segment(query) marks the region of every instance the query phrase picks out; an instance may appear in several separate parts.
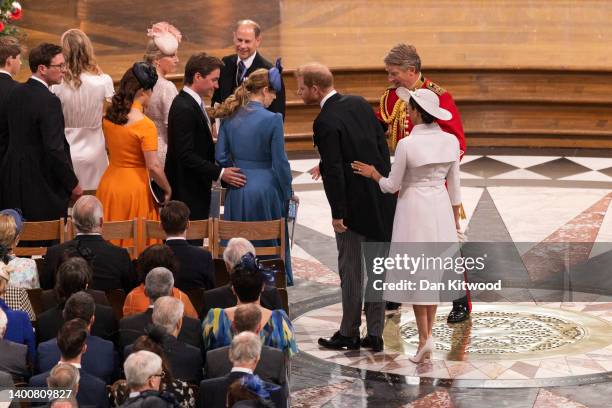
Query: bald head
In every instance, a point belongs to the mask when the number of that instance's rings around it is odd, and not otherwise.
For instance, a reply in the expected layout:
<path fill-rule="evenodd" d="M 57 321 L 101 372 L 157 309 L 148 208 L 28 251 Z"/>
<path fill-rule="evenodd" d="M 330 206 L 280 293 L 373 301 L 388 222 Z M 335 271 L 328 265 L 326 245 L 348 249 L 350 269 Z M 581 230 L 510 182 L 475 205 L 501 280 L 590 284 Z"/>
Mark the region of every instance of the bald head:
<path fill-rule="evenodd" d="M 328 67 L 320 63 L 314 62 L 312 63 L 306 64 L 299 67 L 296 72 L 296 77 L 302 77 L 305 85 L 308 87 L 318 86 L 322 91 L 330 91 L 333 87 L 333 76 Z"/>
<path fill-rule="evenodd" d="M 83 233 L 92 233 L 101 232 L 101 228 L 103 220 L 103 210 L 101 202 L 94 195 L 84 195 L 76 201 L 73 208 L 72 216 L 74 225 L 78 232 Z"/>
<path fill-rule="evenodd" d="M 259 38 L 261 33 L 261 28 L 258 23 L 252 20 L 248 19 L 242 19 L 244 20 L 240 20 L 236 23 L 235 32 L 239 32 L 239 29 L 244 28 L 253 30 L 253 32 L 256 38 Z"/>

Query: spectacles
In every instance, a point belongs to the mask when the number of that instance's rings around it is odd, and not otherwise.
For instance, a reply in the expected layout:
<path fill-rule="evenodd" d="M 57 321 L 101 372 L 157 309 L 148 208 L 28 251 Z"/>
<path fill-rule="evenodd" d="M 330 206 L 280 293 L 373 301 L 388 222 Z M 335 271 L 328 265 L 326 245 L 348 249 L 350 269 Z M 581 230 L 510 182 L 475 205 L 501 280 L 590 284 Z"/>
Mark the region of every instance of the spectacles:
<path fill-rule="evenodd" d="M 60 63 L 62 64 L 51 64 L 47 66 L 50 68 L 55 68 L 64 69 L 66 68 L 66 64 L 64 63 Z"/>
<path fill-rule="evenodd" d="M 165 372 L 162 370 L 160 374 L 153 374 L 152 377 L 158 377 L 163 378 L 165 376 Z"/>

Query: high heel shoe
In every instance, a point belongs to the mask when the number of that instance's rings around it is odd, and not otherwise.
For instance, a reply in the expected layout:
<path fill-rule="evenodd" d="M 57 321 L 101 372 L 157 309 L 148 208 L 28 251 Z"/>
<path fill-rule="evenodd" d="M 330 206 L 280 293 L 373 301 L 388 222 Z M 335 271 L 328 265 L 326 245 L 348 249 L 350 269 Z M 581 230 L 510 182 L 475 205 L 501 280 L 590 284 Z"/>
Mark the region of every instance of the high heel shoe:
<path fill-rule="evenodd" d="M 409 360 L 415 364 L 422 363 L 422 362 L 431 358 L 431 354 L 433 350 L 434 343 L 433 342 L 433 337 L 429 337 L 423 347 L 418 351 L 414 357 L 410 357 Z"/>

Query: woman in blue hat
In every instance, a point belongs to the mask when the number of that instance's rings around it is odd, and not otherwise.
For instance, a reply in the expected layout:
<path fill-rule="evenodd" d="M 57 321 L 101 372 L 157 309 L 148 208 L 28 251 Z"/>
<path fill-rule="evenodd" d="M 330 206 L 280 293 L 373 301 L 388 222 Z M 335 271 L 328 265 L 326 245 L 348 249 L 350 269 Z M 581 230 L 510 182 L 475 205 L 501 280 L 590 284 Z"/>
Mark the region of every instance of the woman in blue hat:
<path fill-rule="evenodd" d="M 259 69 L 250 74 L 234 92 L 214 112 L 215 118 L 223 118 L 219 133 L 215 157 L 222 167 L 239 167 L 246 177 L 247 183 L 243 188 L 230 188 L 225 195 L 224 219 L 235 221 L 266 221 L 286 217 L 287 202 L 293 197 L 291 172 L 284 146 L 283 116 L 279 113 L 272 113 L 266 109 L 274 100 L 281 89 L 281 63 L 277 61 L 276 66 L 270 69 Z M 292 272 L 289 245 L 286 245 L 286 253 L 285 264 L 288 284 L 292 285 Z M 264 241 L 255 241 L 254 246 L 268 246 L 272 244 Z"/>

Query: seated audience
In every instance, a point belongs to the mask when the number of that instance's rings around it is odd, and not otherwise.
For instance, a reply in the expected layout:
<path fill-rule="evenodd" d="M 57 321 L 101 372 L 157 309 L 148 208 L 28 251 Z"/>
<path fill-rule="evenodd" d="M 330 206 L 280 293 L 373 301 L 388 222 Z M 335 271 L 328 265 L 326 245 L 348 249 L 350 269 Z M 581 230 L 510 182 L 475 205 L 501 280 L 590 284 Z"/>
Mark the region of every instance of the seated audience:
<path fill-rule="evenodd" d="M 89 279 L 87 282 L 87 289 L 84 290 L 93 297 L 96 304 L 107 306 L 110 306 L 107 298 L 105 292 L 98 290 L 91 289 L 91 281 L 93 272 L 91 260 L 90 252 L 81 248 L 73 247 L 67 247 L 62 253 L 58 267 L 64 264 L 68 259 L 75 258 L 80 258 L 85 260 L 88 265 L 88 273 Z M 61 288 L 66 283 L 60 283 L 58 279 L 57 280 L 58 271 L 53 272 L 56 277 L 54 280 L 55 287 L 53 289 L 43 290 L 40 297 L 41 309 L 45 311 L 58 306 L 61 302 Z"/>
<path fill-rule="evenodd" d="M 72 294 L 64 306 L 63 315 L 65 322 L 77 318 L 86 322 L 88 335 L 86 344 L 88 352 L 84 354 L 82 361 L 82 369 L 89 373 L 101 379 L 107 383 L 111 382 L 118 370 L 118 357 L 114 350 L 114 346 L 112 342 L 90 334 L 92 326 L 95 320 L 95 313 L 96 305 L 92 297 L 85 292 L 82 291 Z M 38 371 L 42 372 L 50 370 L 60 359 L 61 353 L 56 338 L 38 344 L 38 355 L 37 367 Z"/>
<path fill-rule="evenodd" d="M 7 315 L 7 328 L 4 334 L 4 340 L 27 345 L 29 361 L 35 361 L 36 355 L 36 342 L 33 329 L 27 313 L 17 310 L 10 309 L 4 300 L 6 289 L 10 280 L 10 267 L 0 260 L 0 309 Z"/>
<path fill-rule="evenodd" d="M 215 287 L 214 272 L 214 267 L 211 254 L 205 249 L 190 244 L 186 239 L 186 234 L 189 223 L 190 211 L 186 204 L 180 201 L 168 201 L 160 211 L 161 226 L 166 234 L 166 239 L 165 244 L 170 247 L 178 263 L 179 273 L 175 274 L 175 286 L 179 289 L 183 291 L 194 288 L 199 288 L 212 289 Z"/>
<path fill-rule="evenodd" d="M 40 283 L 36 263 L 33 259 L 27 258 L 18 258 L 12 252 L 19 242 L 19 236 L 24 222 L 20 213 L 13 209 L 0 210 L 0 260 L 13 269 L 11 275 L 10 286 L 27 289 L 40 288 Z"/>
<path fill-rule="evenodd" d="M 64 324 L 63 312 L 65 304 L 69 297 L 73 294 L 80 291 L 85 291 L 88 287 L 91 277 L 91 270 L 87 262 L 82 258 L 75 257 L 70 258 L 61 265 L 58 271 L 58 275 L 56 285 L 56 289 L 59 300 L 58 305 L 42 313 L 39 317 L 37 335 L 39 342 L 43 342 L 55 338 L 59 329 Z M 94 313 L 95 317 L 93 325 L 91 329 L 92 334 L 107 340 L 114 340 L 117 332 L 117 323 L 113 312 L 110 307 L 98 304 Z"/>
<path fill-rule="evenodd" d="M 266 381 L 274 383 L 279 385 L 286 389 L 287 387 L 287 374 L 284 353 L 279 349 L 270 347 L 263 345 L 261 352 L 261 357 L 254 371 L 254 373 Z M 236 334 L 244 332 L 260 333 L 261 309 L 254 304 L 249 304 L 236 307 L 234 315 L 233 328 Z M 219 348 L 210 350 L 206 353 L 205 378 L 214 378 L 221 377 L 228 374 L 231 370 L 232 364 L 229 358 L 229 346 Z"/>
<path fill-rule="evenodd" d="M 74 319 L 66 322 L 62 325 L 58 334 L 58 343 L 61 353 L 59 364 L 70 364 L 79 369 L 80 376 L 78 390 L 76 398 L 80 406 L 85 406 L 108 407 L 109 405 L 105 382 L 98 378 L 88 373 L 81 368 L 82 356 L 87 350 L 86 342 L 88 337 L 87 324 L 81 319 Z M 47 371 L 30 378 L 29 387 L 45 387 L 47 384 L 47 379 L 50 375 L 50 371 Z"/>
<path fill-rule="evenodd" d="M 37 319 L 31 303 L 26 289 L 14 287 L 9 284 L 6 288 L 6 290 L 3 296 L 4 300 L 10 309 L 15 310 L 19 310 L 27 313 L 30 321 L 36 321 Z"/>
<path fill-rule="evenodd" d="M 58 389 L 71 390 L 76 395 L 79 387 L 80 373 L 79 368 L 72 364 L 59 362 L 55 364 L 51 369 L 46 380 L 47 386 L 50 389 Z"/>
<path fill-rule="evenodd" d="M 18 379 L 27 379 L 31 374 L 27 359 L 27 355 L 28 349 L 26 345 L 12 342 L 4 339 L 8 323 L 7 314 L 0 308 L 0 370 L 9 373 L 14 377 Z"/>
<path fill-rule="evenodd" d="M 91 287 L 93 289 L 104 291 L 115 289 L 121 289 L 128 293 L 135 285 L 135 273 L 131 259 L 126 249 L 114 245 L 102 238 L 103 214 L 102 203 L 93 195 L 85 195 L 78 199 L 73 207 L 72 214 L 73 224 L 76 234 L 74 239 L 61 244 L 52 246 L 47 250 L 43 272 L 41 276 L 41 286 L 46 289 L 52 289 L 55 284 L 55 273 L 61 262 L 62 255 L 67 248 L 76 248 L 81 252 L 89 252 L 93 273 Z"/>
<path fill-rule="evenodd" d="M 144 291 L 145 292 L 150 306 L 142 313 L 122 318 L 119 324 L 119 337 L 120 351 L 124 351 L 126 346 L 133 343 L 138 337 L 144 334 L 147 327 L 152 324 L 152 317 L 156 300 L 163 296 L 172 296 L 174 281 L 173 275 L 169 269 L 162 267 L 157 267 L 150 271 L 145 278 Z M 186 343 L 201 349 L 202 345 L 201 327 L 199 320 L 184 316 L 182 321 L 182 325 L 177 339 Z"/>
<path fill-rule="evenodd" d="M 200 384 L 200 406 L 204 408 L 222 408 L 227 406 L 231 407 L 236 401 L 228 401 L 228 388 L 236 382 L 253 391 L 257 385 L 260 391 L 258 396 L 263 400 L 269 399 L 277 407 L 287 407 L 287 401 L 279 386 L 261 381 L 253 372 L 259 361 L 262 344 L 258 335 L 249 331 L 238 334 L 232 341 L 229 351 L 229 358 L 233 365 L 230 373 L 222 377 L 204 380 Z M 239 393 L 233 392 L 233 396 L 238 397 Z"/>
<path fill-rule="evenodd" d="M 198 383 L 202 378 L 202 367 L 203 365 L 201 349 L 185 343 L 177 339 L 182 327 L 183 317 L 183 304 L 178 299 L 168 296 L 163 296 L 155 301 L 152 318 L 153 324 L 163 328 L 164 334 L 162 341 L 165 353 L 171 366 L 174 377 L 192 383 Z"/>
<path fill-rule="evenodd" d="M 252 254 L 244 255 L 240 264 L 235 267 L 230 277 L 233 291 L 238 299 L 238 306 L 245 304 L 254 304 L 259 308 L 262 314 L 260 322 L 260 335 L 265 345 L 281 349 L 290 356 L 298 352 L 291 322 L 283 309 L 270 310 L 260 306 L 260 297 L 264 287 L 264 278 Z M 233 336 L 232 326 L 235 316 L 236 306 L 224 309 L 216 308 L 210 310 L 203 322 L 203 334 L 205 351 L 229 345 Z"/>
<path fill-rule="evenodd" d="M 237 302 L 237 298 L 231 288 L 231 283 L 227 283 L 229 284 L 207 291 L 204 300 L 201 316 L 205 317 L 211 308 L 227 308 L 236 306 Z M 224 252 L 223 256 L 227 269 L 230 273 L 236 265 L 240 264 L 242 256 L 249 253 L 256 255 L 255 249 L 251 242 L 240 237 L 230 239 Z M 260 302 L 263 307 L 271 310 L 282 309 L 282 301 L 276 288 L 270 288 L 266 287 L 261 295 Z"/>
<path fill-rule="evenodd" d="M 123 309 L 123 316 L 125 317 L 144 312 L 150 305 L 149 300 L 145 292 L 145 287 L 144 283 L 147 275 L 153 268 L 162 267 L 166 268 L 171 271 L 173 275 L 177 275 L 178 267 L 174 254 L 171 249 L 165 245 L 157 244 L 149 247 L 144 250 L 139 257 L 137 263 L 140 285 L 131 291 L 126 297 Z M 172 295 L 183 302 L 185 306 L 185 315 L 197 319 L 198 316 L 188 296 L 180 290 L 173 286 L 171 297 Z"/>
<path fill-rule="evenodd" d="M 157 408 L 166 407 L 176 407 L 176 399 L 172 394 L 165 392 L 160 392 L 160 386 L 165 373 L 162 367 L 162 360 L 159 355 L 149 351 L 141 350 L 130 355 L 126 360 L 124 364 L 124 369 L 128 387 L 130 391 L 129 397 L 121 407 L 153 407 Z"/>
<path fill-rule="evenodd" d="M 148 331 L 147 335 L 140 336 L 133 344 L 127 347 L 133 353 L 142 350 L 146 350 L 157 354 L 162 360 L 162 368 L 165 374 L 161 382 L 160 391 L 165 391 L 173 394 L 176 398 L 179 405 L 184 408 L 195 408 L 196 404 L 196 390 L 185 381 L 174 378 L 170 363 L 167 360 L 162 341 L 164 333 L 163 329 L 157 326 L 152 326 Z M 111 397 L 114 401 L 116 405 L 120 405 L 127 399 L 129 392 L 125 381 L 117 381 L 111 389 Z"/>

